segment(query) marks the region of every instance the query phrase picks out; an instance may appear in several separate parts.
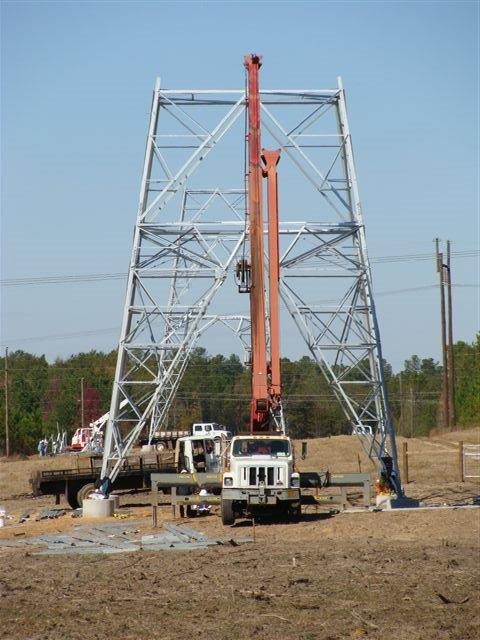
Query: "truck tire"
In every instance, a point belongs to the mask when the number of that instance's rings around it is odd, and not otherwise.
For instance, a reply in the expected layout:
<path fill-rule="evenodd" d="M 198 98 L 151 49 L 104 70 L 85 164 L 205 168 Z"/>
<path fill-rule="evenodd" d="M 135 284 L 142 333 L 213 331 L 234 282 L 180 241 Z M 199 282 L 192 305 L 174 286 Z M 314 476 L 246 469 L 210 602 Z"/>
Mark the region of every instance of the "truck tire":
<path fill-rule="evenodd" d="M 83 505 L 83 501 L 90 493 L 94 491 L 95 487 L 96 486 L 92 483 L 88 483 L 80 488 L 78 491 L 76 496 L 78 504 L 81 508 Z"/>
<path fill-rule="evenodd" d="M 291 506 L 289 510 L 289 519 L 291 522 L 298 523 L 301 519 L 301 504 L 297 505 L 299 506 Z"/>
<path fill-rule="evenodd" d="M 72 509 L 76 509 L 80 506 L 78 501 L 77 496 L 79 490 L 75 487 L 67 487 L 67 501 L 69 505 Z"/>
<path fill-rule="evenodd" d="M 222 499 L 221 504 L 221 510 L 222 524 L 228 526 L 234 524 L 235 520 L 235 514 L 233 508 L 233 500 L 228 500 Z"/>

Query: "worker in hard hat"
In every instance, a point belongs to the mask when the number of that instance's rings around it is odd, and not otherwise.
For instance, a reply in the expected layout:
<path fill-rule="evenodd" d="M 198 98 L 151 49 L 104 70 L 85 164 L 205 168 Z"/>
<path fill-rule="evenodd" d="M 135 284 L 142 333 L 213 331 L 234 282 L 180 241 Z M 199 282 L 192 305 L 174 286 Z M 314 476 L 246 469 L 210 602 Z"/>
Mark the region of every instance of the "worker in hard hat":
<path fill-rule="evenodd" d="M 38 446 L 38 450 L 40 457 L 44 457 L 47 455 L 48 445 L 48 440 L 44 437 L 39 441 Z"/>
<path fill-rule="evenodd" d="M 200 502 L 198 505 L 196 510 L 198 515 L 208 515 L 210 514 L 211 506 L 205 502 Z M 199 493 L 199 496 L 202 497 L 210 495 L 205 488 L 202 488 Z"/>

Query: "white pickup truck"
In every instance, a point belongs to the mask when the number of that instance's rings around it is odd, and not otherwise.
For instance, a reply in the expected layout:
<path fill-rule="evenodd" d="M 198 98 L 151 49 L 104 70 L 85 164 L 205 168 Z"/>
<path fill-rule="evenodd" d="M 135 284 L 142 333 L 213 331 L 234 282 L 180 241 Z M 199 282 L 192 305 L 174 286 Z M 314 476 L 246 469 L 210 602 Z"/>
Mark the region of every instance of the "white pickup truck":
<path fill-rule="evenodd" d="M 152 447 L 158 451 L 163 451 L 167 449 L 173 449 L 178 439 L 182 438 L 189 435 L 189 430 L 181 430 L 175 429 L 173 430 L 163 430 L 154 432 L 153 436 L 150 440 L 146 437 L 140 439 L 139 443 L 145 451 L 151 449 Z"/>
<path fill-rule="evenodd" d="M 247 435 L 234 437 L 230 446 L 226 471 L 223 476 L 221 499 L 222 522 L 226 525 L 234 524 L 236 518 L 267 510 L 274 511 L 293 520 L 299 520 L 301 513 L 300 475 L 295 470 L 292 441 L 286 435 L 268 435 Z"/>
<path fill-rule="evenodd" d="M 192 426 L 192 435 L 195 436 L 203 435 L 208 436 L 213 438 L 218 437 L 224 436 L 230 441 L 232 437 L 232 432 L 230 431 L 224 426 L 217 423 L 194 423 Z"/>
<path fill-rule="evenodd" d="M 176 448 L 176 443 L 180 440 L 191 437 L 204 437 L 216 440 L 224 438 L 231 440 L 232 436 L 231 432 L 227 430 L 224 426 L 217 423 L 194 423 L 191 430 L 167 430 L 155 432 L 150 442 L 147 438 L 140 439 L 140 444 L 144 447 L 150 448 L 152 445 L 157 451 L 161 451 L 168 449 Z"/>

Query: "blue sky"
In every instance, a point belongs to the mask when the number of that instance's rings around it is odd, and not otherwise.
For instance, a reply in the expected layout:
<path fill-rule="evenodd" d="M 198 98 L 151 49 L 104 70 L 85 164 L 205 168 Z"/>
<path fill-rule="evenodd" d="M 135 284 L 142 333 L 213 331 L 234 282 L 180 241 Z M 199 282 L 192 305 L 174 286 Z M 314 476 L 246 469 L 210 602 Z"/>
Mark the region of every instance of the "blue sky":
<path fill-rule="evenodd" d="M 2 279 L 126 271 L 129 259 L 152 86 L 158 74 L 164 87 L 242 87 L 244 54 L 254 50 L 263 54 L 262 85 L 266 88 L 332 88 L 341 74 L 345 86 L 371 257 L 431 252 L 434 237 L 452 240 L 454 252 L 478 249 L 478 69 L 479 63 L 478 2 L 6 2 L 2 2 L 2 228 Z M 84 283 L 2 287 L 2 345 L 46 354 L 49 359 L 92 348 L 111 349 L 118 338 L 125 287 L 120 280 Z M 377 306 L 385 356 L 397 369 L 411 353 L 440 358 L 438 290 L 428 290 L 377 296 Z M 436 276 L 433 260 L 373 264 L 374 287 L 380 293 L 435 284 Z M 479 325 L 478 287 L 455 286 L 455 338 L 471 341 Z M 454 284 L 478 286 L 478 257 L 454 257 Z M 214 352 L 216 343 L 205 343 Z"/>

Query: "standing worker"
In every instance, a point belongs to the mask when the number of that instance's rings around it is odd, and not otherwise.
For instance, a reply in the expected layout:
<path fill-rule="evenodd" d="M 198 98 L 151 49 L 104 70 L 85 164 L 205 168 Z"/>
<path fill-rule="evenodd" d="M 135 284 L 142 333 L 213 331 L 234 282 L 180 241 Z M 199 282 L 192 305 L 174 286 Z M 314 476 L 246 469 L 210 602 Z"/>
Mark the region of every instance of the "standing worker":
<path fill-rule="evenodd" d="M 182 486 L 177 487 L 177 495 L 184 496 L 191 495 L 191 488 L 185 485 L 180 485 Z M 189 510 L 187 506 L 187 513 L 185 514 L 185 506 L 184 504 L 180 504 L 179 511 L 180 509 L 180 517 L 183 518 L 187 515 L 189 515 Z M 187 474 L 187 470 L 186 469 L 182 469 L 181 474 Z"/>
<path fill-rule="evenodd" d="M 42 438 L 39 442 L 38 447 L 39 456 L 44 457 L 47 455 L 48 441 L 44 438 Z"/>

